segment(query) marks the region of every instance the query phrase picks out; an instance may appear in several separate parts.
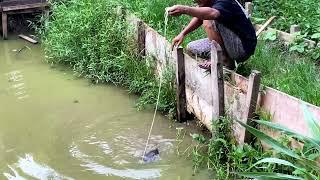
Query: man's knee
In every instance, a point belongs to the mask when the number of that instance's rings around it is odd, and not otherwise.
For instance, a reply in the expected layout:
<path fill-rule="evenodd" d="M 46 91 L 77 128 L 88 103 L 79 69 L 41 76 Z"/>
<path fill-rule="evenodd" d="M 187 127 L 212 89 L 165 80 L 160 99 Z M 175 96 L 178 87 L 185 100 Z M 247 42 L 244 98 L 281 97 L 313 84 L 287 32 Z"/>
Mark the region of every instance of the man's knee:
<path fill-rule="evenodd" d="M 215 21 L 213 20 L 204 20 L 203 23 L 203 28 L 206 30 L 212 31 L 216 31 L 215 25 Z"/>
<path fill-rule="evenodd" d="M 188 43 L 186 47 L 186 51 L 189 53 L 195 54 L 196 44 L 194 41 L 192 41 Z"/>

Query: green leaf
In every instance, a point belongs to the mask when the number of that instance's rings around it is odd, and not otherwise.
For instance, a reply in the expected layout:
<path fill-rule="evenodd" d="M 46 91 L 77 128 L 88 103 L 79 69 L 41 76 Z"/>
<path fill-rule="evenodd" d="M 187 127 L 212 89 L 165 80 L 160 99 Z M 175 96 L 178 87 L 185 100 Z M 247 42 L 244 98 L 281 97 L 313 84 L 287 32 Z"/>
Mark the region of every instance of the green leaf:
<path fill-rule="evenodd" d="M 302 135 L 281 125 L 266 121 L 265 121 L 258 120 L 254 122 L 258 122 L 256 123 L 263 125 L 268 127 L 279 131 L 285 134 L 296 138 L 300 140 L 305 142 L 306 141 L 312 144 L 316 148 L 320 150 L 320 141 L 316 139 L 310 138 L 306 136 Z"/>
<path fill-rule="evenodd" d="M 311 38 L 314 39 L 320 39 L 320 33 L 316 33 L 312 35 Z"/>
<path fill-rule="evenodd" d="M 270 163 L 282 165 L 291 167 L 295 169 L 295 171 L 302 173 L 304 175 L 310 179 L 316 179 L 316 177 L 314 175 L 307 173 L 305 169 L 297 166 L 290 162 L 282 159 L 276 158 L 265 158 L 261 160 L 256 163 L 251 167 L 250 166 L 250 170 L 252 167 L 257 167 L 257 165 L 264 163 Z"/>
<path fill-rule="evenodd" d="M 320 158 L 320 153 L 315 153 L 308 155 L 308 159 L 314 160 L 318 160 L 316 159 Z"/>
<path fill-rule="evenodd" d="M 303 178 L 295 176 L 280 173 L 276 173 L 260 172 L 240 172 L 242 173 L 237 173 L 238 175 L 250 178 L 263 179 L 275 179 L 292 180 L 303 180 Z"/>
<path fill-rule="evenodd" d="M 320 121 L 316 121 L 315 117 L 313 115 L 308 109 L 306 105 L 304 103 L 303 108 L 305 119 L 308 124 L 309 129 L 315 139 L 320 139 L 320 124 L 318 122 Z"/>
<path fill-rule="evenodd" d="M 268 31 L 270 32 L 266 32 L 263 38 L 265 40 L 275 41 L 277 39 L 277 35 L 276 31 Z"/>
<path fill-rule="evenodd" d="M 296 44 L 298 45 L 294 45 L 289 48 L 289 51 L 292 52 L 296 51 L 300 53 L 303 53 L 305 50 L 305 48 L 303 44 Z"/>
<path fill-rule="evenodd" d="M 288 161 L 277 158 L 265 158 L 261 160 L 254 164 L 253 166 L 256 166 L 263 163 L 271 163 L 283 165 L 292 167 L 296 169 L 301 169 L 299 168 L 290 162 Z"/>
<path fill-rule="evenodd" d="M 237 122 L 241 124 L 243 126 L 251 133 L 261 140 L 262 141 L 263 141 L 269 145 L 274 149 L 285 154 L 289 156 L 297 159 L 301 159 L 299 155 L 298 155 L 290 149 L 286 147 L 271 137 L 267 135 L 261 131 L 249 126 L 245 124 L 240 121 L 237 120 Z"/>
<path fill-rule="evenodd" d="M 198 142 L 203 144 L 204 142 L 205 144 L 206 140 L 204 136 L 199 134 L 190 134 L 193 139 Z"/>

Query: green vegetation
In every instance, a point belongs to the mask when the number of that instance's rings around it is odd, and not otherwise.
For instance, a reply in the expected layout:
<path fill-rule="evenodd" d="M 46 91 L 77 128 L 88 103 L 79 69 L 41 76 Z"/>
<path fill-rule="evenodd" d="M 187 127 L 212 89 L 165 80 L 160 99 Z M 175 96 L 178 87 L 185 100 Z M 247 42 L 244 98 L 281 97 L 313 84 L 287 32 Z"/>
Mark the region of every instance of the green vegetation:
<path fill-rule="evenodd" d="M 320 156 L 320 125 L 310 112 L 305 108 L 305 115 L 312 137 L 305 136 L 274 123 L 267 121 L 256 121 L 261 129 L 277 131 L 281 136 L 277 139 L 272 138 L 263 131 L 247 125 L 239 121 L 237 121 L 256 137 L 256 142 L 251 144 L 245 144 L 242 146 L 237 146 L 232 134 L 231 124 L 235 123 L 229 118 L 222 118 L 213 122 L 213 137 L 208 139 L 198 134 L 193 134 L 192 136 L 196 143 L 192 149 L 192 154 L 195 171 L 200 168 L 205 166 L 216 174 L 214 179 L 242 179 L 243 177 L 259 179 L 303 179 L 318 180 L 320 177 L 320 168 L 319 164 Z M 269 149 L 262 149 L 262 142 L 268 145 Z"/>
<path fill-rule="evenodd" d="M 164 18 L 165 8 L 178 4 L 193 5 L 192 0 L 154 0 L 150 1 L 146 0 L 124 0 L 122 2 L 125 7 L 133 13 L 142 19 L 161 34 L 164 35 Z M 174 38 L 189 22 L 191 19 L 191 17 L 185 16 L 179 17 L 169 17 L 167 32 L 167 39 L 170 40 Z M 203 30 L 199 30 L 187 37 L 184 43 L 186 46 L 186 43 L 198 38 L 203 38 L 206 36 Z"/>
<path fill-rule="evenodd" d="M 238 72 L 245 75 L 253 68 L 262 72 L 264 85 L 266 85 L 284 92 L 316 105 L 320 105 L 320 90 L 319 69 L 311 58 L 318 59 L 319 54 L 319 48 L 315 49 L 310 52 L 312 56 L 308 56 L 302 57 L 295 54 L 303 48 L 303 53 L 307 49 L 304 44 L 298 43 L 295 45 L 296 51 L 293 47 L 291 52 L 280 44 L 282 43 L 260 41 L 256 50 L 255 55 L 242 66 L 239 68 Z M 140 1 L 135 0 L 131 1 L 125 1 L 123 2 L 126 6 L 158 31 L 163 33 L 164 27 L 164 8 L 175 4 L 191 4 L 191 1 L 181 0 L 177 1 L 169 0 Z M 187 24 L 191 17 L 183 16 L 176 18 L 170 18 L 169 23 L 167 37 L 168 39 L 172 39 L 175 35 L 179 33 L 183 27 Z M 186 39 L 184 45 L 192 40 L 205 36 L 205 32 L 198 30 Z M 276 40 L 276 35 L 269 35 L 269 40 Z M 259 2 L 254 5 L 258 8 L 255 12 L 259 11 Z M 271 2 L 273 5 L 275 2 Z"/>
<path fill-rule="evenodd" d="M 297 56 L 296 54 L 288 52 L 287 48 L 285 46 L 281 46 L 279 42 L 270 42 L 260 41 L 256 50 L 255 55 L 252 56 L 251 59 L 239 67 L 238 71 L 242 74 L 247 75 L 249 74 L 251 69 L 256 69 L 262 72 L 263 77 L 262 82 L 264 85 L 272 87 L 281 91 L 289 94 L 316 105 L 320 106 L 320 80 L 319 67 L 316 66 L 310 58 L 306 57 Z"/>
<path fill-rule="evenodd" d="M 239 176 L 234 172 L 244 172 L 257 162 L 262 159 L 270 156 L 272 154 L 269 152 L 263 152 L 261 144 L 257 143 L 252 145 L 246 144 L 242 146 L 237 146 L 236 141 L 233 137 L 232 130 L 232 124 L 234 123 L 231 118 L 225 117 L 213 122 L 212 126 L 213 128 L 212 137 L 209 139 L 197 134 L 191 135 L 196 142 L 192 149 L 192 155 L 194 166 L 195 171 L 200 168 L 204 166 L 213 171 L 215 175 L 214 179 L 233 179 Z M 262 170 L 254 167 L 253 169 L 258 172 L 262 172 Z"/>
<path fill-rule="evenodd" d="M 250 172 L 240 172 L 239 175 L 251 178 L 260 178 L 268 179 L 266 178 L 289 179 L 309 179 L 316 180 L 320 178 L 320 168 L 319 164 L 320 156 L 320 125 L 310 112 L 308 112 L 306 107 L 304 107 L 305 116 L 312 136 L 310 137 L 305 136 L 279 125 L 270 122 L 264 121 L 255 121 L 259 124 L 265 126 L 274 130 L 282 133 L 288 137 L 288 143 L 284 144 L 273 138 L 269 136 L 263 132 L 255 128 L 249 126 L 239 121 L 240 124 L 245 127 L 248 131 L 254 135 L 260 140 L 266 142 L 274 151 L 274 156 L 262 159 L 249 168 Z M 281 170 L 285 169 L 285 172 L 279 172 L 279 168 L 276 168 L 275 172 L 265 171 L 263 173 L 259 173 L 251 170 L 254 168 L 258 168 L 262 169 L 266 167 L 261 164 L 266 164 L 270 165 L 274 167 L 282 167 Z M 302 147 L 298 147 L 290 146 L 290 141 L 296 141 L 302 144 Z"/>
<path fill-rule="evenodd" d="M 128 26 L 125 19 L 119 17 L 115 10 L 118 4 L 114 1 L 94 0 L 72 0 L 64 3 L 53 4 L 52 7 L 53 14 L 49 22 L 45 24 L 44 29 L 40 29 L 47 58 L 48 61 L 53 64 L 59 63 L 71 66 L 78 76 L 86 77 L 95 83 L 111 83 L 129 88 L 129 92 L 136 93 L 141 95 L 137 104 L 139 108 L 145 107 L 147 105 L 155 105 L 159 86 L 159 80 L 154 76 L 153 67 L 155 63 L 152 59 L 148 58 L 144 60 L 138 57 L 135 53 L 134 47 L 130 45 L 129 39 L 133 39 Z M 159 110 L 166 112 L 174 112 L 175 104 L 175 94 L 173 80 L 174 76 L 170 68 L 163 75 L 163 81 L 162 90 L 160 95 Z"/>
<path fill-rule="evenodd" d="M 309 39 L 313 39 L 319 42 L 320 38 L 320 2 L 317 0 L 279 0 L 275 1 L 263 0 L 254 0 L 254 12 L 253 16 L 257 18 L 267 19 L 272 16 L 276 16 L 278 17 L 273 24 L 274 28 L 284 31 L 289 31 L 291 25 L 296 24 L 301 26 L 302 34 L 306 34 Z"/>
<path fill-rule="evenodd" d="M 155 104 L 159 82 L 154 75 L 154 61 L 150 58 L 142 59 L 135 54 L 135 47 L 131 45 L 132 34 L 124 18 L 119 17 L 114 8 L 119 5 L 116 1 L 94 0 L 72 0 L 52 5 L 53 14 L 48 23 L 44 24 L 44 29 L 38 29 L 42 36 L 48 62 L 55 64 L 59 63 L 70 66 L 80 76 L 86 77 L 95 83 L 110 83 L 127 87 L 131 93 L 136 93 L 142 95 L 137 104 L 140 108 Z M 310 146 L 314 142 L 301 136 L 297 136 L 280 127 L 274 128 L 285 132 L 286 136 L 276 143 L 272 141 L 276 145 L 273 152 L 269 151 L 263 152 L 259 140 L 257 143 L 238 147 L 232 136 L 231 119 L 226 117 L 213 122 L 214 136 L 209 139 L 199 135 L 192 135 L 197 143 L 192 150 L 195 171 L 204 165 L 208 168 L 216 172 L 216 179 L 226 179 L 244 175 L 252 177 L 264 172 L 263 176 L 267 176 L 267 173 L 280 173 L 298 177 L 305 177 L 308 173 L 315 176 L 319 176 L 314 170 L 314 163 L 312 158 L 320 151 L 317 146 Z M 319 69 L 309 57 L 301 58 L 276 42 L 260 41 L 255 55 L 244 64 L 238 67 L 238 72 L 245 74 L 249 73 L 251 69 L 256 69 L 261 71 L 263 75 L 263 83 L 312 103 L 320 106 L 320 86 Z M 174 1 L 170 0 L 139 1 L 135 0 L 131 1 L 127 0 L 121 3 L 137 14 L 149 24 L 160 32 L 164 31 L 164 8 L 177 3 L 183 4 L 185 0 Z M 160 96 L 160 103 L 159 110 L 166 112 L 174 112 L 175 104 L 175 98 L 172 69 L 167 69 L 163 75 L 163 87 Z M 189 17 L 170 18 L 167 38 L 171 40 L 188 23 Z M 287 149 L 289 139 L 294 138 L 302 142 L 307 142 L 303 149 Z M 186 42 L 206 35 L 202 32 L 198 31 L 186 40 Z M 247 127 L 251 132 L 255 132 L 258 138 L 265 140 L 267 136 L 260 136 L 259 130 Z M 273 35 L 265 39 L 274 40 Z M 239 171 L 243 174 L 235 174 Z M 303 164 L 308 161 L 307 165 Z"/>
<path fill-rule="evenodd" d="M 254 13 L 252 19 L 258 23 L 262 23 L 271 16 L 277 16 L 277 18 L 272 25 L 275 28 L 284 31 L 289 31 L 291 25 L 298 24 L 301 28 L 301 32 L 296 35 L 296 42 L 290 45 L 292 47 L 288 50 L 302 55 L 308 56 L 315 60 L 319 63 L 320 59 L 320 47 L 311 48 L 306 45 L 303 40 L 305 38 L 312 40 L 319 43 L 320 41 L 320 2 L 316 0 L 299 0 L 301 1 L 293 0 L 289 1 L 283 0 L 274 1 L 262 0 L 254 0 Z"/>

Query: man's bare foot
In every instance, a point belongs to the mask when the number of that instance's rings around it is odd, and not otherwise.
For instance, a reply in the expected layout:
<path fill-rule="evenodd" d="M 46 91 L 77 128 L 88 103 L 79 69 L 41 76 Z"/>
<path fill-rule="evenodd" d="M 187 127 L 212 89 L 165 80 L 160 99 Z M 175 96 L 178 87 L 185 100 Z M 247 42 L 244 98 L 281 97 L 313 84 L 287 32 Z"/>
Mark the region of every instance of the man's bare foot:
<path fill-rule="evenodd" d="M 211 60 L 207 60 L 203 62 L 198 64 L 199 67 L 203 69 L 210 70 L 211 68 Z"/>
<path fill-rule="evenodd" d="M 199 67 L 206 70 L 211 70 L 211 60 L 207 60 L 203 62 L 198 64 Z M 235 63 L 231 61 L 230 63 L 230 61 L 228 62 L 224 61 L 224 67 L 230 70 L 234 70 L 235 68 Z"/>

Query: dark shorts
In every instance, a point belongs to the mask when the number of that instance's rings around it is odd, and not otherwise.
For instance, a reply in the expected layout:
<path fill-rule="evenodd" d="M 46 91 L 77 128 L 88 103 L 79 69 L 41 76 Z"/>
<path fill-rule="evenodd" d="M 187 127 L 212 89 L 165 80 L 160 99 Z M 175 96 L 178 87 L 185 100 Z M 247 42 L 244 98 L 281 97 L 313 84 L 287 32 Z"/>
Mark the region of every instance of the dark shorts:
<path fill-rule="evenodd" d="M 245 51 L 241 41 L 239 37 L 233 32 L 229 29 L 222 25 L 222 24 L 212 22 L 215 30 L 220 33 L 221 36 L 224 44 L 225 50 L 228 55 L 229 58 L 239 63 L 243 62 L 249 58 L 250 57 Z M 211 47 L 211 43 L 209 39 L 205 38 L 206 39 L 202 39 L 190 42 L 187 46 L 188 51 L 192 53 L 192 54 L 205 59 L 209 59 L 210 57 Z"/>

